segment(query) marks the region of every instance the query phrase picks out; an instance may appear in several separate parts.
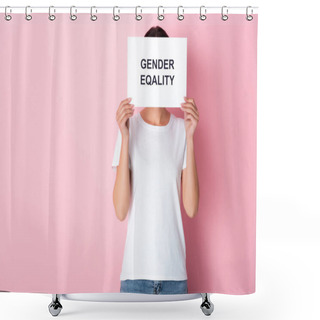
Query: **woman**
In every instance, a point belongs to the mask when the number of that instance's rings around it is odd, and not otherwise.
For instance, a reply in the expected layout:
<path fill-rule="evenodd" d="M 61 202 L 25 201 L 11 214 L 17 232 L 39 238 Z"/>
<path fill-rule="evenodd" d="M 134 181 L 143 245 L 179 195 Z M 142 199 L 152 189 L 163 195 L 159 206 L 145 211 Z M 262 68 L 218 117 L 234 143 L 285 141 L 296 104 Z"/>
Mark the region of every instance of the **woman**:
<path fill-rule="evenodd" d="M 180 191 L 182 182 L 184 207 L 188 216 L 192 218 L 197 214 L 199 199 L 199 188 L 194 151 L 194 133 L 199 120 L 199 113 L 193 98 L 185 98 L 185 103 L 180 104 L 184 113 L 184 119 L 176 117 L 164 108 L 144 108 L 141 112 L 134 115 L 134 105 L 130 104 L 131 98 L 127 98 L 121 102 L 116 113 L 116 119 L 119 127 L 112 165 L 117 171 L 113 194 L 113 201 L 117 217 L 122 222 L 128 214 L 128 223 L 126 243 L 120 279 L 121 283 L 120 292 L 156 294 L 179 294 L 188 293 L 187 281 L 185 243 L 180 205 Z M 168 36 L 161 27 L 153 27 L 144 36 Z"/>

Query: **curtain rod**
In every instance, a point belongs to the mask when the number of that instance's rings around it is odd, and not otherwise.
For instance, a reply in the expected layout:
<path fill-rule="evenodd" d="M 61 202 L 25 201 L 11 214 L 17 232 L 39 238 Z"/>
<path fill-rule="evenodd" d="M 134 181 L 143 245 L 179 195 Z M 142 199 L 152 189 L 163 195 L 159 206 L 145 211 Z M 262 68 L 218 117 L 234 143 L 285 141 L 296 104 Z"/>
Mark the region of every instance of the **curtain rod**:
<path fill-rule="evenodd" d="M 156 10 L 156 13 L 161 7 L 161 11 L 168 10 L 167 13 L 176 13 L 179 7 L 186 13 L 191 13 L 190 11 L 197 10 L 194 12 L 198 13 L 201 6 L 140 6 L 52 6 L 52 12 L 56 12 L 61 9 L 68 9 L 68 13 L 72 7 L 76 12 L 88 12 L 85 10 L 90 10 L 94 8 L 95 13 L 100 9 L 105 10 L 103 9 L 111 10 L 112 13 L 115 7 L 118 11 L 122 9 L 122 13 L 125 13 L 125 11 L 132 10 L 134 11 L 139 9 L 140 13 L 146 9 Z M 40 12 L 47 12 L 50 6 L 7 6 L 7 12 L 13 13 L 13 10 L 18 13 L 19 12 L 25 12 L 26 8 L 31 12 L 35 13 Z M 224 6 L 226 9 L 234 11 L 245 10 L 249 7 L 252 11 L 260 8 L 256 6 Z M 210 13 L 211 10 L 220 10 L 217 12 L 220 12 L 223 6 L 203 6 L 202 10 L 206 10 L 206 13 Z M 1 12 L 5 12 L 6 6 L 0 6 Z M 47 11 L 40 11 L 45 10 Z"/>
<path fill-rule="evenodd" d="M 146 8 L 157 9 L 158 7 L 159 6 L 137 6 L 139 7 Z M 234 6 L 226 6 L 229 8 L 239 8 L 244 9 L 248 6 L 238 6 L 240 7 Z M 181 7 L 188 8 L 198 9 L 201 6 L 183 6 Z M 100 8 L 109 8 L 111 9 L 115 6 L 95 6 L 93 7 Z M 49 7 L 50 6 L 30 6 L 33 8 L 40 8 L 45 9 Z M 119 8 L 136 8 L 136 6 L 116 6 Z M 179 7 L 177 6 L 161 6 L 159 7 L 168 8 L 175 9 Z M 223 6 L 205 6 L 203 7 L 210 8 L 214 8 L 219 9 Z M 9 6 L 12 8 L 19 8 L 23 9 L 27 6 Z M 69 8 L 72 6 L 53 6 L 56 8 Z M 76 6 L 74 7 L 81 8 L 91 8 L 91 6 Z M 0 6 L 0 8 L 5 8 L 5 6 Z M 251 7 L 254 8 L 259 8 L 257 7 Z"/>

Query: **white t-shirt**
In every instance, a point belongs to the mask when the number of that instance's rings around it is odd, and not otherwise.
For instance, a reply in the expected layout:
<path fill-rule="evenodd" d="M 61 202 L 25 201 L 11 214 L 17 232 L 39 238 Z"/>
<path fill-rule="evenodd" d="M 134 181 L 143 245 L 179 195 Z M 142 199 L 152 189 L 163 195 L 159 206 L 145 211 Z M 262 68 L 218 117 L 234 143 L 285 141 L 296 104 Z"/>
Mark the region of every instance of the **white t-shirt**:
<path fill-rule="evenodd" d="M 180 206 L 181 174 L 186 165 L 187 147 L 184 120 L 171 113 L 169 123 L 164 126 L 157 126 L 149 124 L 142 119 L 141 114 L 137 113 L 129 119 L 129 166 L 131 170 L 132 184 L 132 193 L 128 215 L 127 235 L 120 279 L 179 280 L 187 280 L 186 263 L 186 254 L 185 241 Z M 115 170 L 119 163 L 122 137 L 119 128 L 114 153 L 112 166 Z"/>

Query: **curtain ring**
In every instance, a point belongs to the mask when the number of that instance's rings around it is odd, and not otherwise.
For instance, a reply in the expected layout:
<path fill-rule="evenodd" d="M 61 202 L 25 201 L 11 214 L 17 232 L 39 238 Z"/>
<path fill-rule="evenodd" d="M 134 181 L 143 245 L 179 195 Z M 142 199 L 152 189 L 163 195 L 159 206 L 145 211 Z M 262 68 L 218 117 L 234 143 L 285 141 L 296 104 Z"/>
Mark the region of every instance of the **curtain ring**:
<path fill-rule="evenodd" d="M 72 13 L 72 9 L 76 7 L 75 6 L 71 6 L 70 9 L 70 19 L 73 21 L 77 19 L 77 16 L 76 15 Z M 75 9 L 75 12 L 77 12 L 77 9 Z"/>
<path fill-rule="evenodd" d="M 202 14 L 202 8 L 204 8 L 204 12 L 205 14 L 207 10 L 206 10 L 205 6 L 201 6 L 200 9 L 200 20 L 204 21 L 205 19 L 206 21 L 207 16 L 204 14 Z"/>
<path fill-rule="evenodd" d="M 93 12 L 93 8 L 97 8 L 94 6 L 92 6 L 90 12 L 90 18 L 92 21 L 96 21 L 97 19 L 97 15 L 94 15 Z M 97 9 L 96 12 L 97 14 Z"/>
<path fill-rule="evenodd" d="M 165 17 L 164 16 L 164 8 L 163 10 L 163 14 L 160 15 L 159 13 L 160 11 L 160 7 L 163 8 L 163 6 L 158 6 L 158 20 L 162 21 Z"/>
<path fill-rule="evenodd" d="M 32 12 L 32 8 L 31 10 L 30 6 L 26 6 L 25 9 L 25 18 L 28 22 L 29 21 L 32 19 L 32 15 L 28 14 L 28 8 L 30 8 L 30 12 Z"/>
<path fill-rule="evenodd" d="M 120 15 L 117 14 L 116 16 L 115 12 L 115 8 L 118 8 L 118 6 L 114 6 L 116 7 L 113 7 L 113 20 L 118 21 L 120 19 Z M 118 14 L 120 12 L 119 8 L 118 10 Z"/>
<path fill-rule="evenodd" d="M 54 6 L 50 6 L 49 9 L 49 20 L 52 21 L 56 19 L 56 16 L 53 14 L 51 14 L 51 8 L 54 8 Z M 55 8 L 54 11 L 55 13 Z"/>
<path fill-rule="evenodd" d="M 135 19 L 139 21 L 142 19 L 142 15 L 140 13 L 138 16 L 137 12 L 137 8 L 142 8 L 140 7 L 142 6 L 136 6 L 135 9 L 135 15 L 136 15 Z M 142 9 L 141 9 L 141 13 L 142 13 Z"/>
<path fill-rule="evenodd" d="M 228 18 L 228 14 L 227 16 L 228 12 L 227 6 L 222 6 L 221 15 L 223 16 L 221 17 L 223 21 L 226 21 Z M 226 14 L 223 13 L 224 9 L 225 7 L 226 9 Z"/>
<path fill-rule="evenodd" d="M 249 22 L 250 21 L 253 19 L 252 13 L 253 15 L 253 10 L 251 6 L 248 6 L 246 9 L 246 18 Z M 248 9 L 251 8 L 251 15 L 248 14 Z"/>
<path fill-rule="evenodd" d="M 184 10 L 183 6 L 179 6 L 177 10 L 177 16 L 178 14 L 177 19 L 181 21 L 184 19 L 184 14 L 183 16 Z M 180 8 L 182 8 L 182 14 L 180 14 Z"/>
<path fill-rule="evenodd" d="M 5 9 L 5 19 L 6 21 L 10 21 L 12 18 L 12 16 L 11 15 L 7 13 L 7 9 L 11 7 L 10 6 L 6 6 Z M 12 12 L 11 8 L 10 11 Z"/>

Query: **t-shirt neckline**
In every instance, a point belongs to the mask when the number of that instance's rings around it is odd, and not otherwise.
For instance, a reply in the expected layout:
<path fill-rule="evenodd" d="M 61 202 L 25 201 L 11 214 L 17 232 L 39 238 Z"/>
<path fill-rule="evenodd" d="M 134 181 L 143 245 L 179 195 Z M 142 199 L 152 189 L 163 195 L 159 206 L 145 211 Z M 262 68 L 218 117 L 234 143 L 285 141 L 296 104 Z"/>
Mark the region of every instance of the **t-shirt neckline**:
<path fill-rule="evenodd" d="M 173 122 L 173 115 L 174 114 L 170 113 L 170 117 L 169 121 L 166 125 L 162 126 L 158 126 L 150 124 L 144 121 L 139 111 L 138 115 L 138 119 L 140 124 L 144 126 L 146 128 L 155 131 L 165 131 L 169 129 Z"/>

